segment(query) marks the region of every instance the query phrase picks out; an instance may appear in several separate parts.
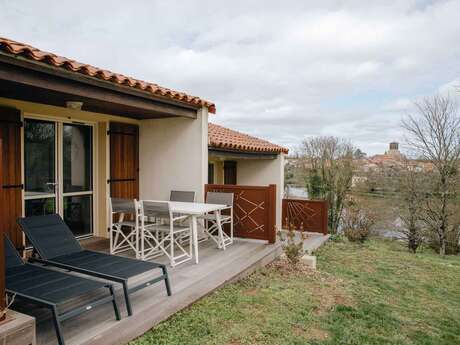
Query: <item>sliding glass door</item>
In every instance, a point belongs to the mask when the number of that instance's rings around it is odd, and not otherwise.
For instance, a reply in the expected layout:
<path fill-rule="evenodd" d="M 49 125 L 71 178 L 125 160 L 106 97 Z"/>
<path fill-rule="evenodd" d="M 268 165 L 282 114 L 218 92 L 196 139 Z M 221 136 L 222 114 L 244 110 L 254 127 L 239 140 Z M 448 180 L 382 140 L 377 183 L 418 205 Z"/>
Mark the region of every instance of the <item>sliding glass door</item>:
<path fill-rule="evenodd" d="M 24 130 L 25 210 L 26 216 L 59 213 L 76 236 L 86 236 L 93 234 L 93 126 L 79 123 L 68 123 L 30 119 L 25 118 Z"/>

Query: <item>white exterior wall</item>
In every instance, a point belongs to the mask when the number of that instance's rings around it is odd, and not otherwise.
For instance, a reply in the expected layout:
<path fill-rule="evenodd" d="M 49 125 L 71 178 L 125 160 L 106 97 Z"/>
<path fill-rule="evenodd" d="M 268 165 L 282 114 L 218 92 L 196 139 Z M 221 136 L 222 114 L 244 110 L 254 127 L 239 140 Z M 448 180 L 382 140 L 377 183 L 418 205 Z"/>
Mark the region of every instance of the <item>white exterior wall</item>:
<path fill-rule="evenodd" d="M 279 154 L 276 159 L 271 160 L 261 159 L 260 160 L 252 159 L 237 160 L 237 185 L 249 185 L 260 186 L 272 184 L 276 184 L 277 199 L 276 210 L 276 224 L 278 229 L 281 229 L 281 213 L 282 201 L 284 190 L 284 154 Z"/>
<path fill-rule="evenodd" d="M 141 121 L 140 128 L 139 150 L 140 182 L 140 199 L 146 199 L 169 200 L 170 190 L 196 191 L 196 201 L 204 201 L 204 186 L 207 182 L 208 165 L 208 112 L 206 108 L 202 108 L 198 113 L 198 119 L 176 118 L 155 119 Z"/>

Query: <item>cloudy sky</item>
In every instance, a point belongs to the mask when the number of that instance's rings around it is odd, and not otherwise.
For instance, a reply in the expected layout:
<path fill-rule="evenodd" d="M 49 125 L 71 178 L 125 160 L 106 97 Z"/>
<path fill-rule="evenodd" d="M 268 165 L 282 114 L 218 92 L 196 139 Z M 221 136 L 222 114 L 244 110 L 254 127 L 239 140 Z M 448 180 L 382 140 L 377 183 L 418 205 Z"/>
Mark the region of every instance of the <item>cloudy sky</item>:
<path fill-rule="evenodd" d="M 153 1 L 14 1 L 0 0 L 0 36 L 18 40 L 61 55 L 212 100 L 216 103 L 218 111 L 211 121 L 282 144 L 294 149 L 305 136 L 334 135 L 350 139 L 365 152 L 372 154 L 384 151 L 389 141 L 401 140 L 400 118 L 409 111 L 413 100 L 439 92 L 457 89 L 460 85 L 460 0 L 448 1 L 383 0 L 279 1 L 217 1 Z"/>

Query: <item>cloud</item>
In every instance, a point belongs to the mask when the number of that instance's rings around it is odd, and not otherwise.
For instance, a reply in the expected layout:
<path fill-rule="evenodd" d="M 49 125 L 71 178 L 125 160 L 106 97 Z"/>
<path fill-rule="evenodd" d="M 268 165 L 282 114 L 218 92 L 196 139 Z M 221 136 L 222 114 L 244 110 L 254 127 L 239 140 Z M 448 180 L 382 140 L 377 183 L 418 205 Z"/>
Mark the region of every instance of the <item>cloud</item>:
<path fill-rule="evenodd" d="M 460 1 L 338 1 L 231 1 L 115 1 L 80 1 L 78 6 L 69 7 L 62 1 L 30 1 L 13 2 L 0 0 L 0 35 L 23 41 L 59 54 L 206 98 L 217 103 L 218 113 L 211 121 L 294 148 L 305 136 L 336 135 L 350 139 L 368 153 L 384 152 L 389 141 L 401 139 L 400 119 L 414 99 L 437 92 L 445 87 L 451 90 L 460 73 L 459 19 Z"/>

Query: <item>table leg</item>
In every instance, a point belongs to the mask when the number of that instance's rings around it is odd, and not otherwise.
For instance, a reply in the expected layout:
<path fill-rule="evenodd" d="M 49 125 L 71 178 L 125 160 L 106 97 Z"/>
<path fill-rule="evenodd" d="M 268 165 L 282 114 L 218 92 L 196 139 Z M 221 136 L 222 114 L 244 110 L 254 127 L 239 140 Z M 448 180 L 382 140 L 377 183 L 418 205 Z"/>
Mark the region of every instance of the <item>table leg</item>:
<path fill-rule="evenodd" d="M 197 265 L 199 262 L 198 247 L 198 243 L 197 224 L 197 218 L 196 216 L 192 216 L 192 228 L 193 244 L 195 253 L 195 261 Z"/>

